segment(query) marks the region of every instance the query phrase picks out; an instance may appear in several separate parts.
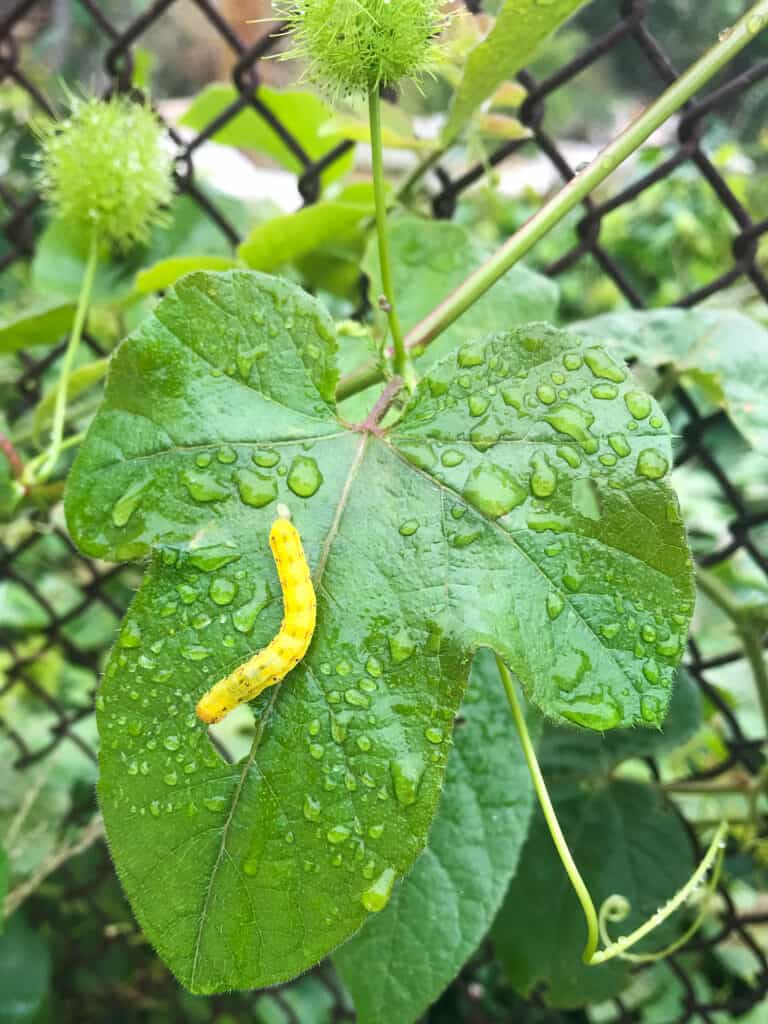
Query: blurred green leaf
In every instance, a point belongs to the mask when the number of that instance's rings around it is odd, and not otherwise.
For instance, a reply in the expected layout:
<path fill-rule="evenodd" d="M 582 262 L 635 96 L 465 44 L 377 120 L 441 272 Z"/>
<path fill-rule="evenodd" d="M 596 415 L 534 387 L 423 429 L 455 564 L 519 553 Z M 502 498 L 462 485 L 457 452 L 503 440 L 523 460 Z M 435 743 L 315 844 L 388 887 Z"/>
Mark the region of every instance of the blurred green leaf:
<path fill-rule="evenodd" d="M 492 654 L 486 650 L 476 654 L 449 760 L 443 794 L 425 849 L 382 913 L 370 918 L 361 931 L 335 954 L 334 961 L 353 999 L 360 1024 L 412 1024 L 438 996 L 480 944 L 494 918 L 515 869 L 527 831 L 533 804 L 532 785 Z"/>
<path fill-rule="evenodd" d="M 290 214 L 279 216 L 255 227 L 240 246 L 238 252 L 241 259 L 253 270 L 271 271 L 307 255 L 332 241 L 355 239 L 359 234 L 361 224 L 373 214 L 373 194 L 372 185 L 355 185 L 346 190 L 336 200 L 324 200 Z"/>
<path fill-rule="evenodd" d="M 144 294 L 167 289 L 183 276 L 188 273 L 201 270 L 220 270 L 233 269 L 236 265 L 236 261 L 226 256 L 200 255 L 196 256 L 173 257 L 158 262 L 151 267 L 138 273 L 136 279 L 136 291 Z"/>
<path fill-rule="evenodd" d="M 30 306 L 13 318 L 0 320 L 0 352 L 10 352 L 37 346 L 54 344 L 60 341 L 70 328 L 74 313 L 74 308 L 72 304 L 53 301 Z"/>
<path fill-rule="evenodd" d="M 765 399 L 768 388 L 768 330 L 753 320 L 733 310 L 705 309 L 630 311 L 600 316 L 574 325 L 574 330 L 602 345 L 621 358 L 636 357 L 643 363 L 654 366 L 670 365 L 681 375 L 681 382 L 706 403 L 721 397 L 722 406 L 736 428 L 756 450 L 768 454 L 768 404 Z"/>
<path fill-rule="evenodd" d="M 0 936 L 0 1024 L 30 1024 L 35 1020 L 49 989 L 50 971 L 50 956 L 47 943 L 40 933 L 28 925 L 21 914 L 17 913 L 10 920 Z"/>
<path fill-rule="evenodd" d="M 534 58 L 538 46 L 562 23 L 584 4 L 584 0 L 506 0 L 488 36 L 471 51 L 468 57 L 463 77 L 455 93 L 443 133 L 444 144 L 451 142 L 480 105 L 493 94 L 504 81 L 511 78 Z"/>
<path fill-rule="evenodd" d="M 248 105 L 218 129 L 212 137 L 215 142 L 265 153 L 291 172 L 300 173 L 306 168 L 294 151 L 270 124 L 270 119 L 288 127 L 291 135 L 312 161 L 318 160 L 346 138 L 343 132 L 328 125 L 334 115 L 332 109 L 319 97 L 304 90 L 277 90 L 262 84 L 254 93 L 255 100 L 266 108 L 271 118 L 263 116 L 258 109 Z M 181 120 L 181 124 L 201 132 L 230 106 L 242 97 L 234 86 L 216 83 L 208 86 L 197 96 Z M 331 163 L 322 173 L 321 178 L 325 185 L 344 177 L 352 167 L 354 155 L 351 150 Z"/>

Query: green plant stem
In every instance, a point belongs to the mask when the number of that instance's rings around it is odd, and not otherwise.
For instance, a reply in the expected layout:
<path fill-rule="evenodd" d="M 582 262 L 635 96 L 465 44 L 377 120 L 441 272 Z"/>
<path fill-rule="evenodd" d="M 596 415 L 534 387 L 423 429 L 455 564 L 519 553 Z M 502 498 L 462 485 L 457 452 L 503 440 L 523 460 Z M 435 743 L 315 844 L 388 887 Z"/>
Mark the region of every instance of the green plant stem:
<path fill-rule="evenodd" d="M 409 332 L 405 339 L 407 351 L 427 345 L 448 327 L 528 252 L 539 241 L 627 159 L 662 125 L 755 37 L 768 23 L 768 0 L 760 0 L 705 54 L 685 72 L 588 165 L 554 196 L 502 246 L 426 317 Z M 369 364 L 342 380 L 337 395 L 344 398 L 382 380 L 380 367 Z"/>
<path fill-rule="evenodd" d="M 508 700 L 514 722 L 539 802 L 558 854 L 584 912 L 588 933 L 587 940 L 582 956 L 583 962 L 589 962 L 596 953 L 599 940 L 598 916 L 586 885 L 576 865 L 561 828 L 544 780 L 511 675 L 501 658 L 497 654 L 496 663 Z"/>
<path fill-rule="evenodd" d="M 763 625 L 750 614 L 750 610 L 739 605 L 733 598 L 727 588 L 718 578 L 704 570 L 697 572 L 697 586 L 734 624 L 743 646 L 745 655 L 749 663 L 758 697 L 767 734 L 768 732 L 768 668 L 762 641 L 765 630 Z"/>
<path fill-rule="evenodd" d="M 397 200 L 401 203 L 405 203 L 408 199 L 414 187 L 423 177 L 445 153 L 445 147 L 441 146 L 430 152 L 420 161 L 416 164 L 403 181 L 397 191 L 396 196 Z"/>
<path fill-rule="evenodd" d="M 80 342 L 90 302 L 98 261 L 99 244 L 95 230 L 90 240 L 87 261 L 81 285 L 74 321 L 61 367 L 49 445 L 39 466 L 34 472 L 34 483 L 40 483 L 46 481 L 54 470 L 63 449 L 63 435 L 66 418 L 68 383 L 76 352 Z"/>
<path fill-rule="evenodd" d="M 378 88 L 370 88 L 368 99 L 376 223 L 380 267 L 384 304 L 393 344 L 393 372 L 404 379 L 407 384 L 412 383 L 413 375 L 396 309 L 387 228 L 387 208 L 383 162 L 383 152 L 381 126 L 381 106 Z"/>
<path fill-rule="evenodd" d="M 607 921 L 624 919 L 631 908 L 625 897 L 614 895 L 605 900 L 598 915 L 586 885 L 576 865 L 561 828 L 540 767 L 511 674 L 500 657 L 496 654 L 496 663 L 509 703 L 513 719 L 543 814 L 559 857 L 583 910 L 587 927 L 587 940 L 582 955 L 583 962 L 588 965 L 599 965 L 617 957 L 632 960 L 649 960 L 660 959 L 689 939 L 700 925 L 704 915 L 703 910 L 683 937 L 661 952 L 638 956 L 630 956 L 628 950 L 652 932 L 685 903 L 703 882 L 709 869 L 714 867 L 711 891 L 716 885 L 728 830 L 726 822 L 720 823 L 706 852 L 699 865 L 683 887 L 660 909 L 630 934 L 612 942 L 607 935 L 605 925 Z M 606 944 L 603 949 L 598 949 L 601 936 Z"/>
<path fill-rule="evenodd" d="M 766 730 L 768 734 L 768 668 L 763 647 L 761 635 L 754 629 L 745 628 L 741 633 L 741 638 L 747 659 L 749 662 L 760 704 Z"/>

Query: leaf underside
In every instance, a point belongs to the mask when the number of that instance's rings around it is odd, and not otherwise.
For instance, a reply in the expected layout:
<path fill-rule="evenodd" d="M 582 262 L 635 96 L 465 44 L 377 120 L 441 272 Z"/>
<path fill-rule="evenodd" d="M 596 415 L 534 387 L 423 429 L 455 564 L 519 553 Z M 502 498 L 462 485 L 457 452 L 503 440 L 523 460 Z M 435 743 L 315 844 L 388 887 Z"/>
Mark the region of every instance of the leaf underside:
<path fill-rule="evenodd" d="M 670 459 L 668 428 L 656 405 L 644 395 L 642 410 L 624 368 L 558 330 L 536 324 L 465 346 L 432 367 L 397 426 L 379 435 L 352 431 L 334 416 L 335 344 L 331 322 L 320 305 L 292 284 L 247 271 L 190 274 L 175 286 L 112 359 L 106 396 L 70 475 L 65 508 L 72 535 L 85 553 L 117 561 L 154 555 L 108 664 L 98 701 L 101 806 L 118 872 L 142 927 L 182 982 L 196 993 L 263 986 L 297 975 L 351 935 L 422 850 L 439 799 L 454 720 L 475 649 L 489 645 L 505 657 L 533 702 L 550 717 L 598 728 L 662 721 L 692 606 L 689 557 L 674 495 L 662 477 Z M 200 694 L 275 635 L 281 616 L 280 594 L 266 540 L 278 500 L 288 504 L 301 535 L 318 593 L 318 625 L 307 657 L 283 682 L 254 701 L 255 737 L 249 756 L 235 766 L 222 762 L 193 711 Z"/>

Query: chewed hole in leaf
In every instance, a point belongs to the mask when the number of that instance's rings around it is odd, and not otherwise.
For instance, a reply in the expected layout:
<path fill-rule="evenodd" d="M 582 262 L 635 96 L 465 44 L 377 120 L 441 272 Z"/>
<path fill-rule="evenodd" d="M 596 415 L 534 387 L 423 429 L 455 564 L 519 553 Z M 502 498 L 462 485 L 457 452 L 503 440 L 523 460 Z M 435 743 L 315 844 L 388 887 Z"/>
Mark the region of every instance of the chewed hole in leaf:
<path fill-rule="evenodd" d="M 214 747 L 222 761 L 229 764 L 237 763 L 247 757 L 256 735 L 257 719 L 250 705 L 243 704 L 233 709 L 223 720 L 209 727 L 209 736 Z"/>

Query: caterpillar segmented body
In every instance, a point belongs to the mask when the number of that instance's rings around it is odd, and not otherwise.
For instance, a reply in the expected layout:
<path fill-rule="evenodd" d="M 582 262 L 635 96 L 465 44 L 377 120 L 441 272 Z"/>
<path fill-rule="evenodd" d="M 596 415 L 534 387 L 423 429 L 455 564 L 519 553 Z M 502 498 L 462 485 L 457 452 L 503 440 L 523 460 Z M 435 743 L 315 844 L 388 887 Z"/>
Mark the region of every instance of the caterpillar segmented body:
<path fill-rule="evenodd" d="M 279 632 L 269 644 L 223 679 L 217 682 L 198 702 L 195 712 L 205 724 L 213 724 L 219 721 L 238 705 L 251 700 L 268 687 L 277 684 L 293 669 L 304 656 L 309 646 L 316 624 L 316 598 L 299 533 L 290 521 L 288 510 L 283 506 L 278 506 L 279 517 L 271 526 L 269 540 L 283 594 L 284 615 Z"/>

